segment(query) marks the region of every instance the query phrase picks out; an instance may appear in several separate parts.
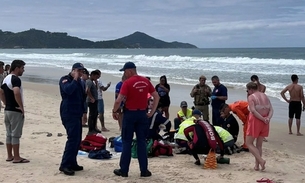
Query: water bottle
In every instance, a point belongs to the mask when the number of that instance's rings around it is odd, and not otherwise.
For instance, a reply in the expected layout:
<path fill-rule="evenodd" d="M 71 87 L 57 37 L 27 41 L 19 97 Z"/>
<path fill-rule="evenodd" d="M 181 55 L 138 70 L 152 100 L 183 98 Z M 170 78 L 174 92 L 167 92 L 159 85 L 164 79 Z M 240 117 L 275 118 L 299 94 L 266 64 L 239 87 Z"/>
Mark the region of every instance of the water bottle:
<path fill-rule="evenodd" d="M 79 150 L 78 153 L 78 155 L 83 156 L 87 155 L 87 152 Z"/>
<path fill-rule="evenodd" d="M 230 164 L 230 158 L 224 158 L 226 157 L 222 158 L 217 158 L 217 163 L 222 164 Z"/>

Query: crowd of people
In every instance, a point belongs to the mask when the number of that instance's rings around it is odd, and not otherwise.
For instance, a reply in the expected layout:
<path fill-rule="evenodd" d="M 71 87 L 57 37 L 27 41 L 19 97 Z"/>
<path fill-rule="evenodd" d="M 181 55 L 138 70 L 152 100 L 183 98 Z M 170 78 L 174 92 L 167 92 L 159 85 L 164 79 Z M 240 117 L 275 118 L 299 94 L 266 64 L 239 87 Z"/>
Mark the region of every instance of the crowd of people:
<path fill-rule="evenodd" d="M 116 176 L 128 177 L 129 167 L 131 159 L 131 149 L 134 133 L 136 134 L 138 159 L 140 166 L 140 177 L 148 177 L 152 175 L 148 168 L 148 163 L 146 149 L 146 139 L 151 138 L 155 140 L 163 139 L 159 134 L 162 125 L 164 132 L 174 132 L 174 141 L 180 148 L 185 148 L 185 152 L 194 156 L 196 166 L 201 164 L 198 154 L 208 154 L 211 150 L 220 153 L 219 158 L 223 158 L 224 154 L 231 154 L 237 151 L 250 151 L 255 158 L 255 170 L 264 170 L 266 162 L 262 157 L 262 145 L 269 133 L 269 126 L 273 113 L 273 108 L 269 99 L 265 93 L 267 87 L 260 83 L 258 76 L 254 75 L 250 77 L 250 82 L 246 85 L 247 93 L 247 101 L 240 100 L 230 104 L 226 103 L 228 96 L 228 90 L 220 81 L 219 76 L 212 76 L 211 81 L 214 86 L 213 90 L 206 83 L 207 78 L 203 75 L 199 77 L 199 82 L 191 89 L 190 96 L 194 99 L 193 108 L 189 107 L 186 101 L 180 103 L 181 110 L 177 111 L 177 116 L 174 120 L 174 129 L 171 131 L 172 127 L 169 114 L 170 100 L 170 86 L 165 75 L 160 77 L 160 83 L 153 87 L 149 77 L 138 76 L 136 65 L 132 62 L 127 62 L 120 71 L 124 72 L 122 78 L 115 88 L 115 100 L 112 111 L 112 116 L 118 122 L 121 133 L 123 150 L 121 156 L 119 167 L 113 171 Z M 84 170 L 77 162 L 77 156 L 82 136 L 82 127 L 88 127 L 88 134 L 94 134 L 109 131 L 105 126 L 104 113 L 104 102 L 102 93 L 112 85 L 110 81 L 105 87 L 101 80 L 101 70 L 88 71 L 81 63 L 74 63 L 70 73 L 59 79 L 60 92 L 62 100 L 60 106 L 60 116 L 68 137 L 59 170 L 68 175 L 74 175 L 76 171 Z M 20 77 L 24 71 L 25 62 L 21 60 L 14 60 L 9 67 L 0 62 L 1 89 L 0 96 L 5 108 L 5 123 L 7 134 L 6 140 L 7 154 L 7 160 L 16 163 L 29 163 L 27 159 L 21 157 L 19 153 L 19 146 L 24 120 L 23 97 Z M 298 75 L 291 75 L 292 84 L 288 85 L 281 93 L 283 99 L 289 103 L 289 133 L 292 134 L 291 125 L 294 117 L 297 122 L 297 135 L 301 136 L 300 129 L 300 120 L 303 102 L 303 111 L 305 102 L 302 86 L 298 84 Z M 243 124 L 243 144 L 238 148 L 236 144 L 239 132 L 239 125 L 233 113 L 237 116 Z M 100 130 L 97 125 L 98 119 L 102 125 Z M 285 93 L 289 91 L 290 99 L 286 98 Z M 210 104 L 212 109 L 210 115 L 209 108 Z M 211 114 L 212 118 L 210 123 Z"/>

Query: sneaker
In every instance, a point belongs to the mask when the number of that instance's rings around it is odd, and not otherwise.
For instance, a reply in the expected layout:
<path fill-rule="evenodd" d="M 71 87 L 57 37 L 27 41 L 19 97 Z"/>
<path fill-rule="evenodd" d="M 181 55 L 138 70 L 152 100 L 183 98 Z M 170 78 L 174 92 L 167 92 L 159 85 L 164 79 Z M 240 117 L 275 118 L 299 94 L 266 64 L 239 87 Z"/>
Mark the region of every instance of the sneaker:
<path fill-rule="evenodd" d="M 124 177 L 128 177 L 128 173 L 123 173 L 122 174 L 121 169 L 115 169 L 113 172 L 115 175 Z"/>
<path fill-rule="evenodd" d="M 140 176 L 143 177 L 149 177 L 153 174 L 148 170 L 145 172 L 141 172 Z"/>
<path fill-rule="evenodd" d="M 202 165 L 201 164 L 200 160 L 196 160 L 197 161 L 193 164 L 200 166 L 198 165 Z"/>

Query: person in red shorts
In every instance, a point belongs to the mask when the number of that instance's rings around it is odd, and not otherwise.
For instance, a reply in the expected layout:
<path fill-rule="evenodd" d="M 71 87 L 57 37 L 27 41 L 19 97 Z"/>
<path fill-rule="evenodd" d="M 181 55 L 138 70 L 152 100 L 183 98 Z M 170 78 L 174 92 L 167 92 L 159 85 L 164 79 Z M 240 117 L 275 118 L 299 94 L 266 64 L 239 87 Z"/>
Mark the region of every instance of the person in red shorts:
<path fill-rule="evenodd" d="M 124 66 L 120 71 L 124 71 L 126 79 L 123 83 L 119 94 L 114 104 L 113 111 L 113 117 L 116 121 L 118 118 L 118 114 L 117 112 L 120 106 L 121 102 L 125 99 L 124 112 L 122 124 L 122 129 L 121 133 L 122 139 L 122 145 L 123 149 L 120 160 L 120 169 L 115 169 L 114 172 L 115 175 L 124 177 L 128 177 L 129 166 L 131 159 L 131 147 L 134 132 L 136 133 L 137 141 L 137 151 L 141 174 L 139 175 L 142 177 L 148 177 L 152 175 L 148 168 L 148 163 L 146 145 L 146 138 L 149 131 L 149 122 L 148 118 L 152 117 L 156 110 L 159 100 L 159 96 L 154 87 L 148 79 L 137 74 L 136 67 L 133 62 L 126 62 Z M 147 94 L 150 93 L 154 99 L 152 109 L 147 113 Z"/>
<path fill-rule="evenodd" d="M 254 168 L 257 172 L 260 168 L 258 167 L 261 166 L 261 169 L 264 170 L 266 162 L 262 157 L 262 149 L 263 139 L 269 135 L 269 126 L 270 120 L 273 114 L 273 108 L 269 99 L 266 94 L 258 91 L 258 86 L 255 82 L 251 82 L 246 85 L 248 94 L 249 94 L 248 98 L 249 110 L 250 111 L 248 119 L 248 126 L 246 135 L 246 143 L 250 151 L 255 157 L 255 166 Z M 252 145 L 256 139 L 256 146 Z"/>

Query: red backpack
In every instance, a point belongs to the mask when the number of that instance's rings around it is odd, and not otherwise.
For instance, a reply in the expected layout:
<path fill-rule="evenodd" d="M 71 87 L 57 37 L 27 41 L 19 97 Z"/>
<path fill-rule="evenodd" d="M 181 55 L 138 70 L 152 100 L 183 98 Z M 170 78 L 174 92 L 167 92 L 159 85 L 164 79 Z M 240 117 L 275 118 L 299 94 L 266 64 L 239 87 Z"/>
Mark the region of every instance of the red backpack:
<path fill-rule="evenodd" d="M 168 144 L 163 144 L 165 143 L 161 141 L 161 142 L 157 140 L 155 140 L 152 147 L 152 156 L 154 157 L 158 157 L 160 155 L 173 156 L 173 154 L 172 147 Z"/>
<path fill-rule="evenodd" d="M 96 150 L 105 149 L 106 147 L 107 137 L 104 136 L 100 133 L 95 134 L 87 135 L 83 141 L 81 142 L 80 146 L 80 150 L 84 151 L 89 152 L 92 150 Z"/>

